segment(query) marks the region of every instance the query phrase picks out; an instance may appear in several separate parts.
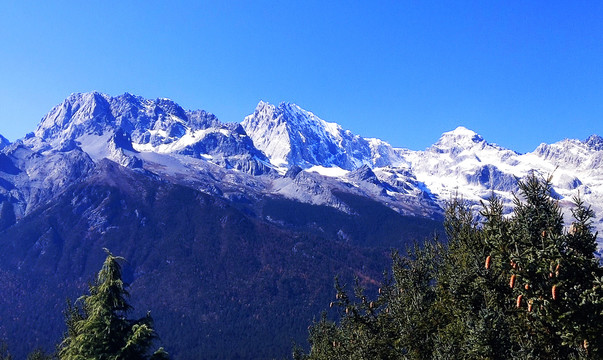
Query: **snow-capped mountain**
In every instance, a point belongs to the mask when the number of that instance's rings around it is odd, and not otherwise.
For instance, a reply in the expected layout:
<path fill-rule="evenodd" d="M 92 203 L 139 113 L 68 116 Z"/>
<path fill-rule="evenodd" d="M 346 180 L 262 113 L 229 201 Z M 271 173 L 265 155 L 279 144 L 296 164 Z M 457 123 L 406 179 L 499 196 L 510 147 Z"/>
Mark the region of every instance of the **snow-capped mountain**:
<path fill-rule="evenodd" d="M 380 167 L 390 165 L 397 159 L 395 151 L 387 144 L 376 139 L 365 139 L 346 130 L 337 124 L 324 121 L 312 113 L 301 108 L 295 104 L 285 103 L 275 106 L 264 102 L 260 102 L 253 113 L 245 118 L 242 123 L 243 128 L 252 139 L 256 147 L 265 153 L 269 158 L 273 165 L 281 167 L 288 167 L 296 165 L 306 168 L 316 165 L 326 167 L 336 166 L 345 170 L 353 170 L 365 165 Z"/>
<path fill-rule="evenodd" d="M 129 94 L 114 97 L 96 92 L 73 94 L 43 117 L 36 130 L 3 150 L 4 160 L 0 175 L 6 186 L 0 186 L 0 196 L 12 210 L 17 221 L 39 205 L 48 201 L 68 185 L 74 183 L 91 171 L 96 163 L 106 158 L 127 167 L 147 171 L 170 181 L 192 185 L 206 192 L 223 197 L 254 202 L 264 196 L 280 196 L 317 205 L 326 205 L 345 210 L 347 206 L 332 193 L 343 192 L 376 199 L 404 214 L 419 214 L 432 217 L 440 212 L 437 204 L 422 195 L 424 191 L 411 176 L 398 191 L 396 186 L 352 177 L 343 179 L 320 176 L 330 169 L 340 169 L 337 174 L 344 175 L 371 160 L 371 149 L 375 149 L 377 157 L 392 151 L 390 146 L 375 139 L 367 140 L 343 130 L 339 125 L 327 123 L 294 105 L 282 104 L 278 110 L 272 105 L 261 103 L 259 108 L 272 109 L 270 114 L 286 125 L 295 120 L 297 138 L 306 141 L 289 142 L 289 167 L 297 164 L 310 171 L 285 177 L 286 167 L 274 165 L 274 153 L 270 160 L 254 143 L 240 124 L 225 124 L 206 111 L 187 111 L 169 99 L 148 100 Z M 364 149 L 361 157 L 355 147 Z M 261 124 L 271 118 L 264 117 Z"/>
<path fill-rule="evenodd" d="M 141 165 L 131 159 L 135 153 L 143 151 L 165 154 L 180 154 L 204 159 L 228 168 L 241 169 L 257 175 L 268 170 L 266 157 L 254 147 L 252 142 L 239 124 L 223 124 L 214 115 L 201 110 L 197 111 L 186 111 L 174 102 L 168 99 L 149 100 L 129 94 L 113 97 L 96 92 L 81 94 L 73 94 L 62 103 L 53 108 L 42 120 L 28 143 L 36 150 L 61 150 L 70 149 L 77 144 L 95 159 L 109 158 L 123 164 Z M 121 144 L 115 143 L 116 138 Z"/>
<path fill-rule="evenodd" d="M 294 104 L 282 103 L 277 106 L 262 102 L 239 124 L 222 124 L 215 115 L 202 110 L 188 111 L 169 99 L 150 100 L 129 94 L 114 97 L 96 92 L 72 95 L 44 116 L 35 132 L 11 145 L 0 137 L 1 160 L 0 177 L 5 185 L 0 187 L 0 196 L 14 206 L 17 219 L 58 191 L 61 186 L 75 181 L 92 168 L 92 164 L 106 158 L 128 167 L 146 171 L 171 181 L 190 184 L 214 195 L 253 202 L 265 196 L 279 196 L 311 204 L 330 206 L 345 211 L 350 211 L 335 194 L 342 192 L 373 199 L 401 213 L 435 218 L 441 216 L 444 203 L 457 194 L 477 205 L 495 193 L 511 206 L 518 180 L 533 171 L 543 176 L 551 175 L 555 190 L 566 209 L 572 197 L 579 194 L 597 211 L 597 228 L 603 228 L 603 138 L 594 135 L 584 141 L 567 139 L 553 144 L 542 144 L 533 153 L 521 154 L 488 142 L 478 134 L 463 127 L 445 133 L 428 150 L 416 151 L 393 147 L 385 141 L 355 135 L 337 124 L 328 122 Z"/>
<path fill-rule="evenodd" d="M 488 143 L 480 135 L 462 127 L 453 131 L 443 134 L 439 141 L 425 151 L 408 153 L 407 158 L 412 165 L 412 169 L 418 180 L 423 182 L 431 191 L 443 200 L 458 194 L 469 200 L 477 201 L 487 198 L 493 193 L 510 203 L 517 188 L 516 182 L 533 171 L 544 177 L 551 177 L 555 190 L 563 202 L 569 202 L 572 197 L 579 194 L 596 208 L 600 208 L 600 200 L 603 188 L 601 162 L 602 151 L 596 149 L 596 136 L 592 136 L 585 141 L 573 140 L 564 140 L 550 145 L 542 144 L 534 152 L 522 154 Z"/>
<path fill-rule="evenodd" d="M 510 207 L 518 179 L 532 172 L 552 178 L 554 189 L 566 213 L 577 193 L 596 211 L 596 228 L 603 230 L 603 139 L 594 135 L 584 141 L 568 139 L 539 146 L 533 153 L 521 154 L 488 142 L 471 130 L 461 127 L 443 134 L 432 146 L 420 152 L 392 146 L 383 140 L 360 137 L 295 105 L 284 103 L 276 106 L 262 102 L 242 123 L 224 124 L 206 110 L 188 111 L 169 99 L 150 100 L 128 94 L 115 97 L 94 92 L 72 95 L 45 115 L 36 130 L 11 144 L 0 135 L 0 247 L 0 283 L 10 296 L 0 297 L 1 334 L 21 347 L 22 358 L 36 345 L 23 340 L 24 327 L 29 337 L 48 341 L 59 339 L 65 298 L 79 293 L 103 260 L 103 246 L 127 257 L 133 297 L 141 299 L 136 310 L 152 308 L 164 340 L 183 358 L 193 358 L 190 345 L 203 346 L 194 350 L 215 357 L 247 346 L 251 358 L 270 357 L 248 341 L 250 332 L 261 338 L 279 339 L 284 354 L 290 351 L 290 338 L 306 339 L 309 320 L 302 316 L 316 313 L 332 300 L 332 277 L 339 273 L 355 275 L 367 285 L 376 284 L 390 248 L 402 249 L 411 242 L 442 231 L 442 206 L 453 196 L 461 196 L 479 208 L 479 202 L 495 193 Z M 39 311 L 52 316 L 40 323 Z"/>
<path fill-rule="evenodd" d="M 472 131 L 463 127 L 459 127 L 452 131 L 444 133 L 436 143 L 424 151 L 410 152 L 405 155 L 411 165 L 412 171 L 428 188 L 442 200 L 446 200 L 457 194 L 469 200 L 476 200 L 491 196 L 492 191 L 498 194 L 507 194 L 515 190 L 517 181 L 514 176 L 519 175 L 516 170 L 519 163 L 517 158 L 518 154 L 512 151 L 487 142 L 479 135 Z"/>
<path fill-rule="evenodd" d="M 444 133 L 435 144 L 423 151 L 413 151 L 401 148 L 395 148 L 382 140 L 365 138 L 355 135 L 336 124 L 327 122 L 293 104 L 282 103 L 277 107 L 261 101 L 254 113 L 245 118 L 242 124 L 256 146 L 265 153 L 273 165 L 288 167 L 294 165 L 348 182 L 350 178 L 346 172 L 369 167 L 382 187 L 383 193 L 398 199 L 408 190 L 414 199 L 427 198 L 443 207 L 445 202 L 455 196 L 460 196 L 479 207 L 480 201 L 489 198 L 494 192 L 510 207 L 517 189 L 517 181 L 533 171 L 544 177 L 552 176 L 553 185 L 566 212 L 570 205 L 572 197 L 579 194 L 587 203 L 591 203 L 598 216 L 595 226 L 603 230 L 603 139 L 595 134 L 584 141 L 566 139 L 554 144 L 542 144 L 534 152 L 523 154 L 489 143 L 478 134 L 461 126 L 452 131 Z"/>

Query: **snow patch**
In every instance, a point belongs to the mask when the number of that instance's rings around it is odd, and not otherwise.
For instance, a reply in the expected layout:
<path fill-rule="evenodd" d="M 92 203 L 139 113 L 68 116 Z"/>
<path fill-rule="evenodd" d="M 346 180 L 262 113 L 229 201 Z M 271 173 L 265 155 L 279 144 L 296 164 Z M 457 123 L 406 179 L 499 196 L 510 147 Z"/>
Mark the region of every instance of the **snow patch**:
<path fill-rule="evenodd" d="M 325 167 L 317 165 L 318 166 L 313 166 L 305 170 L 309 172 L 314 172 L 324 176 L 330 177 L 341 178 L 345 177 L 350 171 L 342 169 L 343 168 L 337 167 Z"/>

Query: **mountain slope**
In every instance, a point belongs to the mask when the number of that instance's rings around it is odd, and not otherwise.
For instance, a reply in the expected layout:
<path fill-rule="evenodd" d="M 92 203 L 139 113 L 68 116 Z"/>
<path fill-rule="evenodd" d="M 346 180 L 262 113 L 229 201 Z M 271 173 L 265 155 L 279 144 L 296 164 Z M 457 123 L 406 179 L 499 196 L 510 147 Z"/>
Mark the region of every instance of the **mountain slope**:
<path fill-rule="evenodd" d="M 477 211 L 480 201 L 495 194 L 510 206 L 517 181 L 531 172 L 552 177 L 555 192 L 567 213 L 572 196 L 579 193 L 596 211 L 595 227 L 603 230 L 603 140 L 595 135 L 584 141 L 568 140 L 539 146 L 533 153 L 521 154 L 490 143 L 471 130 L 461 127 L 442 135 L 435 144 L 422 152 L 393 147 L 383 140 L 360 137 L 293 104 L 271 105 L 263 102 L 240 124 L 224 124 L 206 110 L 188 111 L 169 99 L 150 100 L 128 94 L 115 97 L 94 92 L 72 95 L 43 117 L 36 131 L 11 144 L 0 136 L 0 252 L 0 284 L 8 296 L 0 298 L 0 338 L 6 338 L 21 357 L 38 344 L 48 347 L 59 339 L 65 298 L 79 295 L 104 258 L 103 247 L 127 258 L 126 274 L 137 311 L 152 310 L 161 338 L 176 359 L 211 358 L 268 358 L 288 355 L 292 339 L 303 342 L 311 316 L 331 301 L 332 278 L 338 274 L 357 275 L 369 289 L 387 266 L 389 251 L 442 231 L 442 209 L 452 196 L 463 196 Z"/>
<path fill-rule="evenodd" d="M 0 264 L 0 282 L 15 295 L 0 298 L 0 335 L 8 338 L 16 353 L 22 354 L 37 345 L 51 346 L 64 330 L 62 312 L 67 297 L 74 298 L 84 291 L 86 283 L 102 263 L 104 246 L 128 259 L 124 269 L 135 309 L 139 313 L 151 310 L 163 343 L 176 359 L 266 358 L 289 353 L 292 339 L 300 343 L 305 340 L 306 328 L 313 316 L 329 302 L 332 296 L 333 275 L 342 274 L 345 282 L 352 283 L 347 273 L 361 276 L 364 285 L 373 286 L 388 260 L 389 247 L 402 247 L 409 240 L 402 238 L 401 227 L 388 225 L 403 224 L 397 213 L 367 199 L 343 199 L 356 211 L 372 208 L 373 216 L 388 215 L 387 223 L 368 240 L 353 231 L 349 224 L 369 230 L 367 225 L 376 223 L 362 213 L 351 217 L 327 207 L 308 205 L 304 208 L 294 201 L 270 200 L 263 207 L 267 216 L 272 216 L 273 222 L 266 222 L 229 202 L 187 187 L 155 179 L 104 159 L 80 183 L 73 185 L 51 203 L 40 207 L 2 233 L 0 244 L 3 260 Z M 423 228 L 406 219 L 414 228 L 412 236 L 426 236 L 434 229 L 435 223 L 423 222 Z M 337 217 L 336 221 L 326 221 L 318 216 L 322 211 Z M 45 321 L 38 321 L 42 312 Z M 299 218 L 304 213 L 311 218 Z"/>
<path fill-rule="evenodd" d="M 265 153 L 274 165 L 287 167 L 295 165 L 305 168 L 317 165 L 328 167 L 336 166 L 346 170 L 352 170 L 365 165 L 376 165 L 383 166 L 392 164 L 392 159 L 376 160 L 378 155 L 383 156 L 387 151 L 382 147 L 390 147 L 385 143 L 372 142 L 343 129 L 339 124 L 327 122 L 294 104 L 285 103 L 275 106 L 264 102 L 260 102 L 253 113 L 243 120 L 242 126 L 252 139 L 256 147 Z"/>
<path fill-rule="evenodd" d="M 309 171 L 315 171 L 335 178 L 342 182 L 349 182 L 346 173 L 367 166 L 372 168 L 385 193 L 400 203 L 411 204 L 411 198 L 422 205 L 411 207 L 416 214 L 436 204 L 441 208 L 451 197 L 460 196 L 472 203 L 477 211 L 481 201 L 495 195 L 501 197 L 508 210 L 514 199 L 518 180 L 534 172 L 545 178 L 550 176 L 556 193 L 570 223 L 569 211 L 573 197 L 579 194 L 586 202 L 591 204 L 596 212 L 595 227 L 603 231 L 603 140 L 595 134 L 584 141 L 567 139 L 554 144 L 542 144 L 534 152 L 523 154 L 489 143 L 478 134 L 463 127 L 444 133 L 436 143 L 424 151 L 415 151 L 393 147 L 380 139 L 366 139 L 343 129 L 339 125 L 327 122 L 293 104 L 283 103 L 277 106 L 261 102 L 253 113 L 244 119 L 243 126 L 258 148 L 263 151 L 274 165 L 284 167 L 298 166 Z M 390 205 L 394 208 L 402 209 L 406 206 Z M 434 211 L 428 212 L 423 215 L 434 216 Z M 374 191 L 370 196 L 378 198 Z M 599 240 L 602 249 L 603 241 Z"/>
<path fill-rule="evenodd" d="M 71 148 L 76 143 L 95 159 L 109 158 L 121 163 L 124 159 L 132 156 L 131 152 L 146 151 L 162 153 L 182 154 L 198 158 L 202 158 L 225 167 L 239 169 L 256 174 L 260 174 L 269 170 L 265 164 L 267 160 L 263 154 L 254 147 L 252 141 L 238 124 L 223 124 L 213 115 L 204 111 L 186 111 L 169 99 L 148 100 L 128 94 L 115 97 L 95 92 L 82 94 L 73 94 L 62 103 L 51 110 L 42 120 L 28 144 L 38 150 Z M 115 135 L 121 136 L 122 144 L 115 144 L 113 149 L 106 147 L 106 143 Z"/>
<path fill-rule="evenodd" d="M 459 128 L 454 131 L 445 134 L 431 147 L 424 151 L 411 153 L 407 158 L 417 179 L 422 182 L 442 201 L 457 194 L 477 204 L 480 200 L 488 199 L 493 193 L 502 198 L 508 207 L 513 202 L 517 187 L 517 180 L 522 178 L 533 172 L 544 178 L 551 177 L 554 190 L 566 215 L 567 222 L 571 222 L 569 211 L 574 196 L 580 195 L 587 203 L 591 204 L 596 214 L 595 227 L 603 230 L 603 169 L 600 165 L 603 153 L 598 145 L 597 136 L 592 136 L 584 141 L 566 139 L 550 145 L 542 144 L 533 152 L 522 154 L 487 143 L 483 138 L 472 131 L 463 128 Z M 600 248 L 603 243 L 599 240 Z"/>
<path fill-rule="evenodd" d="M 67 185 L 89 170 L 85 157 L 94 162 L 107 158 L 127 167 L 149 171 L 165 179 L 187 185 L 193 185 L 216 196 L 255 202 L 265 196 L 277 196 L 316 205 L 327 205 L 343 211 L 349 211 L 332 193 L 338 191 L 368 197 L 406 215 L 412 214 L 434 218 L 440 218 L 447 199 L 458 195 L 478 206 L 479 202 L 495 194 L 508 206 L 513 202 L 517 179 L 533 171 L 545 177 L 551 175 L 555 190 L 566 213 L 573 197 L 579 193 L 597 212 L 596 227 L 603 230 L 603 188 L 601 168 L 603 140 L 595 135 L 584 141 L 564 140 L 554 144 L 542 144 L 533 153 L 521 154 L 490 143 L 474 132 L 462 127 L 446 133 L 432 146 L 424 151 L 395 148 L 382 140 L 362 138 L 334 123 L 327 122 L 294 104 L 284 103 L 276 106 L 263 102 L 240 124 L 223 124 L 213 115 L 203 110 L 187 111 L 169 99 L 149 100 L 129 94 L 114 97 L 96 92 L 72 95 L 54 108 L 43 118 L 35 132 L 9 146 L 3 142 L 4 174 L 0 172 L 0 197 L 14 209 L 16 220 L 60 191 L 54 184 Z M 41 159 L 44 164 L 64 164 L 66 171 L 58 172 L 55 177 L 32 173 L 27 168 L 44 168 L 33 161 L 19 162 L 14 159 L 28 152 L 27 159 Z M 375 176 L 366 179 L 353 175 L 367 166 Z M 287 170 L 300 168 L 301 174 L 287 177 Z M 32 189 L 29 183 L 41 184 Z"/>

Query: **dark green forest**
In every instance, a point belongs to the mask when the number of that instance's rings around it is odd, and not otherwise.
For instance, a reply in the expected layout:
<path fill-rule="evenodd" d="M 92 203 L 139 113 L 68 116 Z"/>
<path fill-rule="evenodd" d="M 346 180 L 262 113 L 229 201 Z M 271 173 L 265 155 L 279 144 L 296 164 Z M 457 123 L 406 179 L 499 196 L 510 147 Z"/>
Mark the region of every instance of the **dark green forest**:
<path fill-rule="evenodd" d="M 603 359 L 603 269 L 595 255 L 597 234 L 592 231 L 593 212 L 578 198 L 574 198 L 573 223 L 564 231 L 563 219 L 557 200 L 552 196 L 550 182 L 532 176 L 520 183 L 520 197 L 516 199 L 512 216 L 503 216 L 502 202 L 494 197 L 482 208 L 480 222 L 462 200 L 451 201 L 446 211 L 445 229 L 448 239 L 446 243 L 434 240 L 413 246 L 403 255 L 394 253 L 391 273 L 386 273 L 382 285 L 374 298 L 367 296 L 364 289 L 357 285 L 351 290 L 336 281 L 336 292 L 330 306 L 339 310 L 335 322 L 325 314 L 309 328 L 310 349 L 308 353 L 297 347 L 294 352 L 294 359 L 594 359 Z"/>
<path fill-rule="evenodd" d="M 374 283 L 375 292 L 392 248 L 402 248 L 409 240 L 407 234 L 384 228 L 375 230 L 374 236 L 381 236 L 382 247 L 371 247 L 353 232 L 373 219 L 354 215 L 342 216 L 323 207 L 295 207 L 294 201 L 267 201 L 265 208 L 236 203 L 205 194 L 192 188 L 160 181 L 107 161 L 102 163 L 94 174 L 81 183 L 75 184 L 54 200 L 0 233 L 0 253 L 4 254 L 0 267 L 0 340 L 5 339 L 13 356 L 22 360 L 37 346 L 52 352 L 66 329 L 63 313 L 68 298 L 74 301 L 85 293 L 105 259 L 104 247 L 124 257 L 123 278 L 131 295 L 131 318 L 142 318 L 149 309 L 162 344 L 174 359 L 219 359 L 287 357 L 294 343 L 305 343 L 308 325 L 330 301 L 333 276 L 340 274 L 343 281 L 352 282 L 355 274 L 366 280 L 363 287 Z M 358 205 L 403 223 L 410 223 L 415 217 L 403 216 L 366 200 Z M 419 218 L 413 229 L 421 233 L 418 238 L 426 238 L 439 223 Z M 313 217 L 289 219 L 289 212 L 302 216 L 312 213 L 321 214 L 320 218 Z M 343 240 L 338 237 L 338 228 L 350 235 Z M 269 214 L 274 221 L 263 220 Z M 332 219 L 338 223 L 329 227 Z"/>
<path fill-rule="evenodd" d="M 335 291 L 331 303 L 309 328 L 308 343 L 292 347 L 295 360 L 326 359 L 602 359 L 603 354 L 603 267 L 595 255 L 597 234 L 592 229 L 593 211 L 579 198 L 574 198 L 573 222 L 565 228 L 561 211 L 548 180 L 531 176 L 519 184 L 520 190 L 511 215 L 504 215 L 502 202 L 494 197 L 484 204 L 478 217 L 462 199 L 453 200 L 447 205 L 445 223 L 446 242 L 435 237 L 393 253 L 391 271 L 385 271 L 380 288 L 368 288 L 363 278 L 350 283 L 352 273 L 335 278 Z M 161 334 L 157 333 L 150 314 L 131 320 L 132 309 L 121 266 L 124 259 L 107 252 L 106 260 L 85 294 L 68 304 L 64 310 L 66 332 L 53 353 L 33 348 L 26 359 L 168 359 L 168 354 L 161 346 Z M 0 360 L 12 359 L 9 347 L 0 342 Z M 259 346 L 270 346 L 271 339 L 266 339 Z"/>
<path fill-rule="evenodd" d="M 89 294 L 81 296 L 75 303 L 69 302 L 65 311 L 66 326 L 67 330 L 61 342 L 57 344 L 55 353 L 50 354 L 41 349 L 36 349 L 27 356 L 27 360 L 50 360 L 54 359 L 69 360 L 89 359 L 106 360 L 126 359 L 131 360 L 164 360 L 169 359 L 168 353 L 161 347 L 151 353 L 151 349 L 158 338 L 153 326 L 153 320 L 149 313 L 144 317 L 139 319 L 127 319 L 128 312 L 132 309 L 128 301 L 129 294 L 122 279 L 122 270 L 120 262 L 126 260 L 112 254 L 106 249 L 107 255 L 106 259 L 94 282 L 89 285 Z M 11 360 L 12 356 L 6 345 L 2 344 L 0 348 L 0 360 Z"/>

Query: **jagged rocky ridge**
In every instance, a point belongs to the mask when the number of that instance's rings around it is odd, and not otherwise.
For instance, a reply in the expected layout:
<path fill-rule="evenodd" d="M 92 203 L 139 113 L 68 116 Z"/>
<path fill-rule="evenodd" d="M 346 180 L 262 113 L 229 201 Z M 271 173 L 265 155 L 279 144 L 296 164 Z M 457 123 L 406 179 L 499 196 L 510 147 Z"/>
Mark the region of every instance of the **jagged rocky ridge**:
<path fill-rule="evenodd" d="M 345 181 L 294 166 L 287 168 L 275 166 L 254 144 L 240 124 L 224 124 L 204 111 L 186 111 L 170 100 L 147 100 L 127 94 L 115 97 L 98 93 L 74 94 L 44 117 L 35 132 L 0 149 L 0 287 L 5 295 L 0 298 L 0 339 L 6 339 L 17 358 L 25 358 L 28 352 L 40 345 L 50 351 L 65 330 L 63 312 L 66 298 L 77 299 L 102 262 L 104 247 L 128 259 L 124 269 L 136 311 L 151 310 L 162 341 L 174 359 L 259 358 L 283 357 L 290 353 L 292 339 L 303 344 L 311 318 L 330 302 L 333 277 L 339 274 L 348 284 L 358 275 L 363 286 L 374 287 L 392 248 L 402 249 L 411 241 L 429 236 L 442 225 L 430 218 L 439 216 L 439 207 L 433 200 L 430 205 L 414 195 L 410 185 L 404 201 L 397 200 L 387 193 L 392 187 L 380 181 L 368 166 L 349 172 Z M 429 216 L 403 216 L 402 212 Z"/>
<path fill-rule="evenodd" d="M 587 203 L 592 204 L 597 216 L 594 226 L 603 230 L 603 172 L 602 168 L 603 144 L 601 137 L 594 135 L 584 141 L 567 139 L 553 144 L 541 144 L 534 152 L 523 154 L 489 143 L 478 134 L 463 127 L 444 133 L 436 143 L 424 151 L 413 151 L 402 148 L 396 148 L 381 140 L 364 138 L 355 135 L 336 124 L 327 122 L 293 104 L 282 103 L 276 106 L 260 102 L 254 113 L 245 118 L 242 124 L 256 146 L 265 153 L 274 166 L 286 168 L 293 165 L 334 177 L 344 182 L 369 183 L 379 186 L 381 193 L 399 201 L 408 201 L 408 194 L 417 201 L 430 206 L 434 202 L 441 207 L 452 197 L 460 196 L 474 204 L 477 210 L 481 202 L 495 194 L 510 208 L 517 188 L 517 180 L 533 172 L 543 177 L 551 176 L 555 191 L 565 212 L 568 216 L 572 198 L 579 194 Z M 361 171 L 366 174 L 368 167 L 374 176 L 355 176 L 354 172 Z"/>
<path fill-rule="evenodd" d="M 79 145 L 94 158 L 98 159 L 106 157 L 126 165 L 142 165 L 136 161 L 132 164 L 123 158 L 135 157 L 134 153 L 141 151 L 187 155 L 196 158 L 204 158 L 227 168 L 237 169 L 257 175 L 266 171 L 266 157 L 254 147 L 252 142 L 239 124 L 223 124 L 214 115 L 201 110 L 195 111 L 186 111 L 174 102 L 168 99 L 147 100 L 127 93 L 116 97 L 94 92 L 83 94 L 73 94 L 62 103 L 54 108 L 44 117 L 28 143 L 36 150 L 69 150 Z"/>
<path fill-rule="evenodd" d="M 424 151 L 396 148 L 381 140 L 359 137 L 337 124 L 327 122 L 294 104 L 282 103 L 277 106 L 263 102 L 239 124 L 223 124 L 212 114 L 202 110 L 188 111 L 169 99 L 150 100 L 129 94 L 114 97 L 96 92 L 72 95 L 45 115 L 35 131 L 10 146 L 5 138 L 0 139 L 2 150 L 0 162 L 0 197 L 14 208 L 16 220 L 46 200 L 67 184 L 75 181 L 92 168 L 93 163 L 106 158 L 128 167 L 147 171 L 163 178 L 194 185 L 207 192 L 232 199 L 258 199 L 264 196 L 281 196 L 310 204 L 327 205 L 347 212 L 346 207 L 333 193 L 346 192 L 374 199 L 401 213 L 439 219 L 445 201 L 458 195 L 476 204 L 494 193 L 511 205 L 517 181 L 531 172 L 552 177 L 556 192 L 565 207 L 578 192 L 597 212 L 596 227 L 603 228 L 603 140 L 595 134 L 584 141 L 566 139 L 557 143 L 540 145 L 534 152 L 523 154 L 489 143 L 473 131 L 461 127 L 446 133 L 432 146 Z"/>
<path fill-rule="evenodd" d="M 20 347 L 22 357 L 38 344 L 49 348 L 60 336 L 65 297 L 78 297 L 103 259 L 102 246 L 128 258 L 127 276 L 138 311 L 153 310 L 159 332 L 175 359 L 231 357 L 254 358 L 283 357 L 290 352 L 291 338 L 303 341 L 312 316 L 329 305 L 333 275 L 358 276 L 366 287 L 375 286 L 391 248 L 403 249 L 410 241 L 428 236 L 441 227 L 442 205 L 456 193 L 479 207 L 479 201 L 497 193 L 509 206 L 518 179 L 533 171 L 544 176 L 551 175 L 563 209 L 568 209 L 572 195 L 579 194 L 597 210 L 596 226 L 601 229 L 603 209 L 602 138 L 594 135 L 584 141 L 568 140 L 539 146 L 534 152 L 523 154 L 492 144 L 470 130 L 460 127 L 443 135 L 434 145 L 422 152 L 393 147 L 383 140 L 362 138 L 293 104 L 271 105 L 263 102 L 240 124 L 225 124 L 206 111 L 187 111 L 169 99 L 148 100 L 128 94 L 115 97 L 95 92 L 72 95 L 45 115 L 36 130 L 11 144 L 0 136 L 0 275 L 0 287 L 9 295 L 0 298 L 0 335 Z M 270 346 L 257 347 L 261 339 L 272 339 Z M 40 323 L 38 313 L 53 314 Z"/>
<path fill-rule="evenodd" d="M 37 129 L 3 150 L 5 171 L 0 172 L 0 179 L 6 181 L 0 192 L 3 201 L 14 209 L 16 221 L 40 204 L 48 200 L 67 184 L 74 182 L 92 168 L 90 164 L 106 158 L 127 167 L 147 171 L 170 181 L 194 185 L 207 192 L 232 199 L 258 199 L 264 196 L 281 196 L 318 205 L 326 205 L 346 211 L 346 207 L 333 193 L 338 191 L 375 198 L 402 213 L 432 217 L 439 217 L 440 207 L 429 198 L 411 176 L 391 184 L 354 179 L 344 180 L 326 177 L 308 170 L 296 176 L 283 176 L 288 168 L 274 165 L 274 159 L 266 156 L 265 149 L 258 148 L 241 124 L 223 124 L 213 115 L 204 111 L 186 111 L 169 99 L 148 100 L 129 94 L 114 97 L 95 92 L 82 94 L 73 94 L 43 117 Z M 290 147 L 296 154 L 288 160 L 287 166 L 298 165 L 307 170 L 311 165 L 340 166 L 352 171 L 369 162 L 372 156 L 369 141 L 341 129 L 338 125 L 328 124 L 294 105 L 287 105 L 287 114 L 294 110 L 300 125 L 309 118 L 317 122 L 296 132 L 314 146 Z M 40 168 L 35 159 L 50 169 L 59 165 L 70 168 L 57 170 L 50 174 L 26 171 L 28 167 Z M 339 150 L 343 140 L 348 142 L 344 151 Z M 33 192 L 30 188 L 32 183 L 39 184 Z M 259 108 L 272 106 L 261 102 Z M 355 159 L 350 158 L 347 153 L 354 153 Z M 323 141 L 329 135 L 330 142 Z"/>

